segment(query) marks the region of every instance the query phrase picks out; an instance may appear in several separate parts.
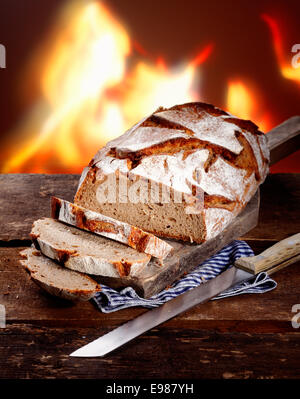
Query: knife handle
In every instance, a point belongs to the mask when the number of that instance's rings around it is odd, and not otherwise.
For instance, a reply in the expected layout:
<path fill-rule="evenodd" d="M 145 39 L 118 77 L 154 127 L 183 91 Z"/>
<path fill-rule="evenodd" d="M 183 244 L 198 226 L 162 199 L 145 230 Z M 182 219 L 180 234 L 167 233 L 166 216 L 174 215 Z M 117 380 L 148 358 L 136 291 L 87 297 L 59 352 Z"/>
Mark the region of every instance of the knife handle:
<path fill-rule="evenodd" d="M 235 266 L 253 274 L 256 274 L 263 271 L 268 271 L 268 274 L 271 274 L 299 260 L 300 260 L 300 232 L 275 244 L 258 255 L 250 257 L 241 257 L 235 261 Z"/>

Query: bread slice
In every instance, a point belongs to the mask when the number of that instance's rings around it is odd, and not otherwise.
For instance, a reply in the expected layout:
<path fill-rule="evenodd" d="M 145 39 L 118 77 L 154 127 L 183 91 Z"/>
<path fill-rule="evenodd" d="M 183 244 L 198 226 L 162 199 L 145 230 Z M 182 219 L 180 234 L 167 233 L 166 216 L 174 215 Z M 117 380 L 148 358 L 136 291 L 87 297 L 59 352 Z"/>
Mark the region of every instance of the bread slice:
<path fill-rule="evenodd" d="M 81 176 L 74 203 L 118 220 L 126 222 L 161 237 L 201 243 L 217 236 L 244 208 L 268 174 L 269 152 L 266 136 L 250 121 L 240 119 L 212 105 L 203 103 L 188 103 L 174 106 L 168 109 L 161 108 L 135 125 L 121 136 L 107 143 L 105 147 L 101 148 L 84 170 Z"/>
<path fill-rule="evenodd" d="M 85 230 L 90 231 L 98 235 L 104 236 L 125 244 L 137 250 L 161 259 L 163 259 L 174 249 L 171 245 L 152 234 L 144 231 L 127 223 L 123 222 L 117 220 L 99 213 L 91 211 L 85 208 L 61 199 L 52 196 L 51 201 L 51 216 L 53 218 Z"/>
<path fill-rule="evenodd" d="M 32 247 L 24 250 L 20 253 L 23 258 L 20 262 L 29 273 L 33 281 L 37 283 L 42 288 L 52 295 L 71 300 L 79 300 L 86 301 L 92 298 L 101 289 L 98 283 L 86 275 L 73 271 L 64 268 L 48 258 L 42 255 L 41 252 Z"/>
<path fill-rule="evenodd" d="M 56 260 L 67 268 L 93 275 L 115 277 L 134 276 L 134 274 L 149 263 L 151 256 L 147 254 L 139 252 L 125 245 L 101 236 L 96 235 L 65 224 L 54 219 L 48 218 L 44 218 L 35 221 L 30 235 L 36 247 L 45 255 Z"/>

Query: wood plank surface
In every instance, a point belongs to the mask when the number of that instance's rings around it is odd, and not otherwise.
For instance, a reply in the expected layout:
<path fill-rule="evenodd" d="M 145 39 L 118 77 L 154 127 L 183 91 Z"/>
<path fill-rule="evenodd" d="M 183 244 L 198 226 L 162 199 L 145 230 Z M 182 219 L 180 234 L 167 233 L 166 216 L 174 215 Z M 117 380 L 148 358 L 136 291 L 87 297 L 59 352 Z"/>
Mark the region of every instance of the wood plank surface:
<path fill-rule="evenodd" d="M 50 197 L 54 195 L 69 201 L 73 201 L 80 175 L 73 175 L 5 174 L 0 176 L 0 241 L 19 240 L 28 240 L 33 221 L 39 218 L 50 216 Z M 300 182 L 298 174 L 274 174 L 267 177 L 266 181 L 260 187 L 261 196 L 260 215 L 257 227 L 242 237 L 249 239 L 279 240 L 296 233 L 300 230 L 299 204 L 300 192 Z"/>
<path fill-rule="evenodd" d="M 270 166 L 278 162 L 278 161 L 295 152 L 295 149 L 300 148 L 300 116 L 293 116 L 279 125 L 272 129 L 267 135 L 268 146 L 270 150 Z"/>
<path fill-rule="evenodd" d="M 108 314 L 99 312 L 91 301 L 74 304 L 49 295 L 36 285 L 18 262 L 20 258 L 19 252 L 24 248 L 0 248 L 0 264 L 1 282 L 0 301 L 6 308 L 7 323 L 28 323 L 33 325 L 95 327 L 105 327 L 109 329 L 142 313 L 147 310 L 140 308 L 126 309 Z M 179 321 L 186 327 L 195 327 L 200 328 L 209 326 L 228 332 L 232 327 L 237 328 L 241 331 L 254 331 L 269 332 L 271 328 L 281 332 L 292 332 L 291 320 L 292 316 L 291 308 L 299 299 L 300 274 L 296 272 L 299 267 L 299 262 L 277 273 L 275 279 L 278 283 L 276 290 L 260 295 L 247 294 L 236 298 L 228 298 L 214 301 L 195 307 L 185 314 L 180 315 L 169 321 L 167 325 L 176 326 Z M 161 327 L 166 328 L 167 322 Z"/>
<path fill-rule="evenodd" d="M 299 378 L 299 335 L 294 333 L 277 334 L 273 333 L 266 334 L 256 333 L 224 332 L 169 327 L 161 329 L 154 329 L 105 358 L 72 358 L 68 356 L 70 352 L 106 332 L 106 328 L 56 328 L 36 327 L 26 324 L 22 325 L 12 326 L 2 335 L 0 343 L 1 356 L 0 360 L 1 374 L 2 378 L 67 378 L 84 378 L 111 379 L 116 380 L 120 379 L 179 378 L 197 379 L 210 378 L 269 378 Z"/>
<path fill-rule="evenodd" d="M 261 187 L 261 203 L 259 217 L 259 223 L 255 228 L 244 236 L 249 240 L 266 240 L 279 241 L 289 236 L 300 232 L 300 174 L 273 174 L 268 176 L 266 180 Z"/>
<path fill-rule="evenodd" d="M 50 216 L 50 199 L 52 195 L 56 195 L 67 200 L 72 201 L 78 185 L 79 175 L 69 174 L 71 175 L 22 174 L 2 174 L 0 177 L 0 223 L 1 229 L 0 236 L 0 240 L 4 241 L 13 240 L 24 240 L 29 238 L 29 233 L 31 229 L 33 221 L 39 218 Z"/>
<path fill-rule="evenodd" d="M 57 195 L 71 201 L 78 182 L 78 175 L 61 176 L 27 175 L 1 175 L 1 200 L 0 295 L 0 304 L 5 305 L 7 320 L 6 328 L 0 328 L 0 378 L 114 378 L 186 378 L 201 379 L 222 378 L 226 379 L 287 378 L 300 378 L 300 329 L 293 328 L 291 321 L 295 315 L 291 308 L 296 304 L 300 304 L 299 291 L 300 281 L 299 262 L 277 273 L 274 277 L 278 284 L 275 290 L 259 295 L 249 294 L 201 304 L 152 330 L 106 357 L 90 359 L 70 358 L 69 353 L 90 341 L 146 311 L 144 308 L 132 308 L 108 314 L 101 313 L 92 302 L 74 304 L 49 296 L 33 283 L 18 262 L 20 249 L 29 244 L 28 236 L 33 220 L 49 214 L 49 200 L 51 195 Z M 299 209 L 300 197 L 300 175 L 269 175 L 261 190 L 261 204 L 259 225 L 243 237 L 257 254 L 277 241 L 300 231 Z"/>

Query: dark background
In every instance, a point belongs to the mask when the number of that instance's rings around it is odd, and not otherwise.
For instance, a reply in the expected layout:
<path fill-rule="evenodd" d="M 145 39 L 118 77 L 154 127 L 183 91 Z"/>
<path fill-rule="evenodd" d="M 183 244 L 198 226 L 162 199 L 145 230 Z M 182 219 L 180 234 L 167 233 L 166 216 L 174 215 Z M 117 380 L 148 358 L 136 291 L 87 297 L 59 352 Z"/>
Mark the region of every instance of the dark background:
<path fill-rule="evenodd" d="M 191 58 L 211 41 L 215 43 L 214 51 L 206 62 L 202 78 L 202 100 L 224 108 L 227 84 L 229 79 L 254 80 L 263 94 L 262 107 L 272 114 L 272 120 L 275 125 L 292 116 L 300 113 L 300 84 L 282 77 L 273 47 L 270 31 L 260 15 L 266 13 L 274 17 L 280 23 L 286 59 L 292 58 L 291 48 L 293 44 L 300 43 L 300 0 L 277 1 L 211 0 L 207 1 L 195 0 L 107 0 L 103 2 L 118 19 L 126 26 L 131 38 L 137 41 L 154 57 L 163 56 L 169 66 Z M 0 128 L 0 145 L 4 140 L 8 133 L 30 107 L 40 91 L 35 80 L 24 82 L 24 71 L 33 51 L 46 34 L 54 19 L 57 11 L 64 1 L 60 0 L 0 0 L 0 41 L 7 49 L 6 69 L 0 69 L 0 105 L 1 109 Z M 275 167 L 273 171 L 300 171 L 299 152 Z"/>

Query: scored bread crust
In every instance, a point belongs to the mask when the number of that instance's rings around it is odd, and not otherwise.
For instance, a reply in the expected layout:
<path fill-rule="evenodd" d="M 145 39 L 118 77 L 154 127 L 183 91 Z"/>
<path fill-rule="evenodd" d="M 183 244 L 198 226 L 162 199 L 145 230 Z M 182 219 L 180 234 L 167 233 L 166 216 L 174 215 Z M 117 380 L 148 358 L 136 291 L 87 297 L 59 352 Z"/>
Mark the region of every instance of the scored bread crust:
<path fill-rule="evenodd" d="M 45 218 L 34 221 L 30 235 L 35 246 L 39 250 L 48 257 L 57 261 L 67 268 L 84 273 L 97 276 L 120 277 L 129 276 L 133 276 L 149 263 L 151 256 L 147 254 L 139 252 L 125 245 L 97 235 L 69 226 L 54 219 L 48 218 Z"/>
<path fill-rule="evenodd" d="M 51 201 L 51 216 L 55 219 L 70 224 L 74 226 L 109 238 L 118 241 L 131 247 L 137 250 L 161 259 L 164 259 L 173 249 L 173 247 L 164 241 L 155 236 L 127 223 L 114 219 L 69 202 L 52 196 Z"/>
<path fill-rule="evenodd" d="M 200 243 L 214 237 L 221 232 L 246 205 L 268 174 L 269 152 L 265 135 L 250 121 L 239 119 L 212 105 L 201 103 L 189 103 L 172 107 L 168 109 L 161 108 L 148 117 L 142 120 L 122 135 L 109 143 L 99 151 L 83 171 L 75 197 L 74 203 L 134 225 L 159 236 Z M 97 198 L 97 191 L 111 176 L 115 176 L 118 182 L 122 178 L 127 180 L 129 187 L 133 186 L 135 179 L 145 180 L 156 183 L 170 190 L 172 200 L 178 192 L 184 194 L 185 198 L 180 206 L 151 203 L 124 204 L 119 201 L 114 204 L 99 202 Z M 146 204 L 150 206 L 152 212 L 147 212 Z M 166 219 L 165 225 L 161 222 L 162 217 Z M 160 210 L 157 205 L 163 205 Z"/>
<path fill-rule="evenodd" d="M 100 285 L 87 275 L 74 271 L 66 269 L 47 258 L 43 256 L 41 252 L 34 248 L 28 248 L 20 252 L 21 257 L 24 258 L 19 261 L 29 273 L 32 280 L 43 289 L 47 291 L 49 294 L 69 300 L 75 301 L 73 300 L 87 301 L 91 299 L 95 294 L 101 290 Z"/>

